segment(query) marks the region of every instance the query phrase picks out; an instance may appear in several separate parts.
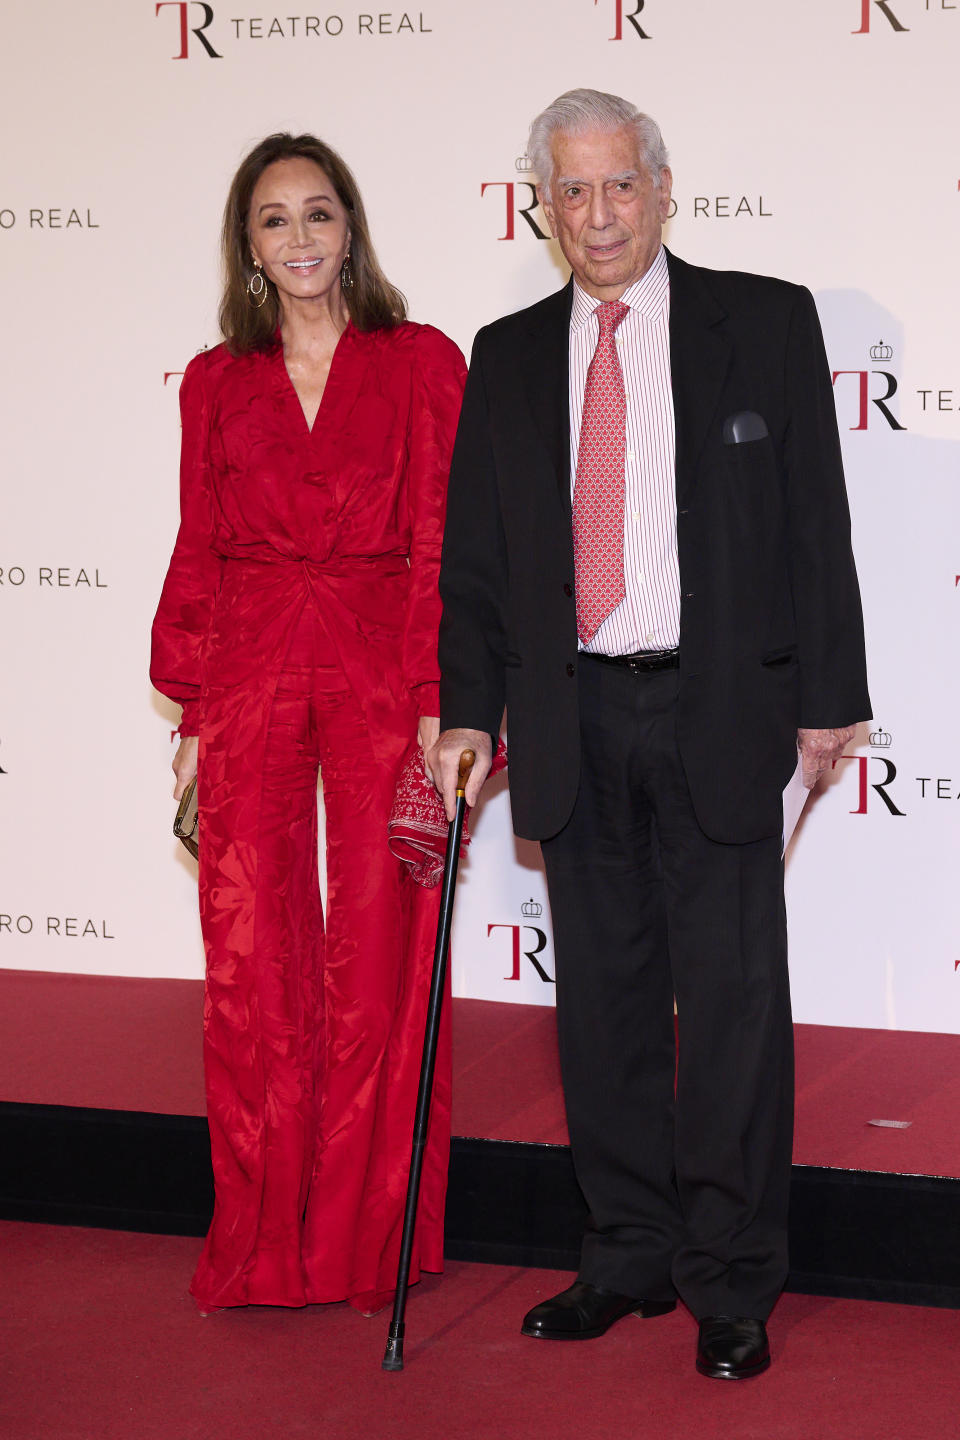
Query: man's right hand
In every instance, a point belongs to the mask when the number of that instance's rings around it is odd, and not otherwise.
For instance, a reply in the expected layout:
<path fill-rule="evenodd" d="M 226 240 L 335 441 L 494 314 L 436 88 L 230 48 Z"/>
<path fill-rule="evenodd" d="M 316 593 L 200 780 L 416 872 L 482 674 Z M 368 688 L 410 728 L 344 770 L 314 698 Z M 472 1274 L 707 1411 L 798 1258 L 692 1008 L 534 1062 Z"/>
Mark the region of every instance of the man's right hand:
<path fill-rule="evenodd" d="M 443 800 L 448 821 L 452 821 L 455 813 L 457 781 L 461 753 L 466 749 L 474 750 L 476 759 L 465 790 L 465 799 L 470 808 L 475 805 L 492 764 L 492 742 L 489 733 L 464 728 L 445 730 L 425 757 L 426 766 Z"/>

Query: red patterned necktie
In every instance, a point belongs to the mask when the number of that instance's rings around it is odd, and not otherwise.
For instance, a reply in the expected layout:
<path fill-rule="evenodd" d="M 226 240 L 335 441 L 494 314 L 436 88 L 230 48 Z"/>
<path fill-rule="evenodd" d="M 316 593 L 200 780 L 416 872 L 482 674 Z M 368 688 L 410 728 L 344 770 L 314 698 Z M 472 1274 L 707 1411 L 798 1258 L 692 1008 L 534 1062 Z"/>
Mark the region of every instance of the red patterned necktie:
<path fill-rule="evenodd" d="M 614 339 L 617 328 L 630 309 L 620 301 L 602 302 L 596 312 L 600 336 L 586 377 L 573 506 L 573 532 L 578 636 L 587 644 L 605 620 L 625 597 L 623 542 L 625 495 L 625 448 L 626 402 L 623 377 Z"/>

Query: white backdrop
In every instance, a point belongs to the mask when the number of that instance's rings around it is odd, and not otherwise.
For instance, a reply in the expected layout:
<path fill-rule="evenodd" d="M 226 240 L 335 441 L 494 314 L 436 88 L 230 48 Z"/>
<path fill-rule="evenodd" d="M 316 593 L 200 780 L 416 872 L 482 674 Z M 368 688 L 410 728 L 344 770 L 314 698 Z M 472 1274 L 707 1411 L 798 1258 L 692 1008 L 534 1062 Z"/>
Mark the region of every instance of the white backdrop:
<path fill-rule="evenodd" d="M 522 156 L 529 119 L 559 91 L 582 84 L 623 93 L 659 118 L 673 156 L 677 210 L 666 239 L 694 262 L 774 273 L 809 284 L 819 302 L 836 386 L 866 614 L 875 722 L 809 809 L 788 861 L 791 955 L 796 1017 L 808 1022 L 960 1031 L 960 947 L 953 888 L 960 786 L 956 665 L 960 408 L 955 277 L 960 236 L 957 64 L 960 10 L 942 0 L 807 0 L 803 6 L 748 0 L 420 0 L 423 10 L 364 11 L 352 1 L 286 17 L 253 0 L 48 2 L 41 10 L 21 5 L 5 16 L 0 231 L 6 337 L 2 352 L 4 497 L 0 568 L 4 690 L 0 718 L 4 861 L 0 878 L 0 966 L 188 978 L 203 973 L 192 866 L 169 836 L 171 734 L 178 716 L 146 682 L 149 627 L 176 528 L 179 373 L 195 350 L 217 342 L 218 228 L 228 180 L 247 147 L 272 129 L 314 130 L 341 150 L 360 178 L 384 267 L 410 298 L 412 317 L 440 325 L 467 350 L 479 325 L 553 290 L 566 276 L 532 199 Z M 534 847 L 514 847 L 502 784 L 477 817 L 475 844 L 463 872 L 454 942 L 454 986 L 461 995 L 552 1004 L 552 944 L 543 882 Z"/>

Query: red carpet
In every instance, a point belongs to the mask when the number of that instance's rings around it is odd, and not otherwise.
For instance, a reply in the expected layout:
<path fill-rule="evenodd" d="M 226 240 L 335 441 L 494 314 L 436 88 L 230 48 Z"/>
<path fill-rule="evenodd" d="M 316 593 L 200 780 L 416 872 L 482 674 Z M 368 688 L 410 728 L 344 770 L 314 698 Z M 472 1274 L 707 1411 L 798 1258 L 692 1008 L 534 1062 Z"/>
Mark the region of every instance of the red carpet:
<path fill-rule="evenodd" d="M 201 1115 L 204 1109 L 200 1053 L 201 985 L 197 982 L 84 976 L 0 970 L 0 1100 Z M 956 1118 L 960 1111 L 960 1036 L 797 1025 L 797 1131 L 794 1158 L 800 1164 L 960 1177 L 960 1147 Z M 556 1054 L 553 1011 L 546 1008 L 461 1000 L 454 1002 L 454 1134 L 481 1138 L 565 1143 L 566 1133 Z M 908 1129 L 876 1128 L 869 1121 L 910 1120 Z"/>
<path fill-rule="evenodd" d="M 741 1384 L 706 1380 L 692 1369 L 696 1327 L 685 1310 L 655 1321 L 624 1320 L 600 1341 L 568 1346 L 525 1340 L 517 1332 L 523 1310 L 566 1282 L 561 1273 L 451 1264 L 445 1277 L 411 1292 L 405 1370 L 401 1375 L 379 1370 L 389 1316 L 366 1320 L 344 1306 L 233 1311 L 202 1320 L 185 1293 L 199 1241 L 32 1225 L 0 1225 L 4 1257 L 6 1333 L 0 1383 L 0 1431 L 7 1440 L 353 1440 L 612 1440 L 616 1437 L 662 1440 L 954 1440 L 958 1432 L 960 1313 L 786 1295 L 770 1324 L 774 1363 L 767 1375 Z"/>

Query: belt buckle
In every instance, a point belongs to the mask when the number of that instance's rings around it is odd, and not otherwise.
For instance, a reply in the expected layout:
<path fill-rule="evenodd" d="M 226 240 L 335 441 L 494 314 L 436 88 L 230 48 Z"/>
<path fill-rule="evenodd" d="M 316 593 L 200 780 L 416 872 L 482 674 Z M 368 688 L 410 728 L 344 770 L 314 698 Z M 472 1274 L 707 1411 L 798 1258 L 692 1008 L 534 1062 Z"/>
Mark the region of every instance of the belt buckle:
<path fill-rule="evenodd" d="M 675 655 L 675 651 L 665 650 L 650 652 L 646 654 L 637 654 L 628 658 L 627 662 L 631 669 L 646 672 L 653 672 L 661 669 L 668 668 Z"/>

